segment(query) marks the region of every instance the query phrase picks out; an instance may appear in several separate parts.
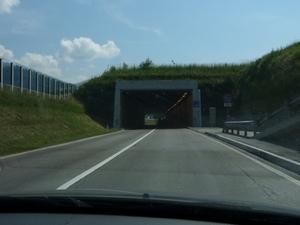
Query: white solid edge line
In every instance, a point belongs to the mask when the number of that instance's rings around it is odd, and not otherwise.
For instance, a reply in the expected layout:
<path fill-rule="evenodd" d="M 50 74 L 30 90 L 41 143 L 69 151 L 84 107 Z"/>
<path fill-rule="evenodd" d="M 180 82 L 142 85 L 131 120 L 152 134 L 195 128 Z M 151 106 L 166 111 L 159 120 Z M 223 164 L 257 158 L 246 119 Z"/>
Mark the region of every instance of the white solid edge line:
<path fill-rule="evenodd" d="M 122 130 L 120 131 L 104 134 L 99 135 L 86 138 L 73 141 L 60 144 L 44 147 L 36 149 L 30 150 L 28 150 L 24 152 L 13 154 L 1 157 L 0 156 L 0 160 L 8 158 L 15 157 L 22 155 L 28 154 L 36 152 L 53 148 L 58 147 L 59 147 L 76 143 L 89 140 L 106 136 L 115 134 L 125 130 Z"/>
<path fill-rule="evenodd" d="M 300 186 L 300 181 L 272 167 L 267 165 L 252 157 L 227 145 L 223 143 L 222 142 L 211 138 L 201 133 L 200 133 L 190 130 L 190 131 L 194 133 L 202 136 L 221 145 L 222 145 L 227 148 L 249 159 L 258 164 L 282 177 L 299 186 Z"/>
<path fill-rule="evenodd" d="M 124 152 L 136 144 L 149 135 L 156 130 L 154 129 L 139 139 L 121 150 L 103 161 L 94 166 L 82 173 L 72 179 L 59 187 L 55 190 L 64 190 L 68 188 L 72 185 L 74 184 L 85 177 L 101 167 Z"/>
<path fill-rule="evenodd" d="M 234 140 L 231 139 L 221 135 L 218 135 L 218 136 L 227 140 L 229 140 L 236 143 L 241 144 L 245 146 L 250 147 L 257 150 L 267 154 L 281 159 L 285 161 L 299 165 L 300 165 L 300 163 L 296 161 L 282 157 L 282 156 L 269 152 L 260 148 L 249 145 L 245 143 L 244 143 Z"/>

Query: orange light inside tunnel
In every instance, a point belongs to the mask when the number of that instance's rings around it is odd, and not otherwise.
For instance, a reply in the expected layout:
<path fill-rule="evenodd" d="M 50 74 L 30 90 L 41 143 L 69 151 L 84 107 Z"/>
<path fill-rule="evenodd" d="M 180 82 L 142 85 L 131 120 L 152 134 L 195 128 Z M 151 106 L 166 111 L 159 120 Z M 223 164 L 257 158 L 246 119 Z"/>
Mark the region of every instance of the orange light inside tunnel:
<path fill-rule="evenodd" d="M 188 92 L 185 92 L 178 101 L 167 110 L 165 114 L 166 114 L 175 107 L 187 96 Z"/>

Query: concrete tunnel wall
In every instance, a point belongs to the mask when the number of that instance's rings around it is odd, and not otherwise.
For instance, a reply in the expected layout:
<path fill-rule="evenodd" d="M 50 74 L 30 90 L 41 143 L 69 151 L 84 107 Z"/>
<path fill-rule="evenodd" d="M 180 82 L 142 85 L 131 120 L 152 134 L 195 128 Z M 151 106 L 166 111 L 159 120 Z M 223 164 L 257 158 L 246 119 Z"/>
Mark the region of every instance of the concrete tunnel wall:
<path fill-rule="evenodd" d="M 128 90 L 128 91 L 139 90 L 143 91 L 144 90 L 190 90 L 191 92 L 189 99 L 186 101 L 181 101 L 183 102 L 173 109 L 171 110 L 175 112 L 170 111 L 167 116 L 168 118 L 177 120 L 180 119 L 179 113 L 184 116 L 186 120 L 190 121 L 191 126 L 195 127 L 199 126 L 200 122 L 199 113 L 199 107 L 193 108 L 192 103 L 194 101 L 198 101 L 198 85 L 196 81 L 117 81 L 115 89 L 114 112 L 114 119 L 113 124 L 114 128 L 120 128 L 124 126 L 124 124 L 131 122 L 135 119 L 137 119 L 137 121 L 141 121 L 141 115 L 143 114 L 143 122 L 144 120 L 144 115 L 142 112 L 138 112 L 131 114 L 133 112 L 128 109 L 122 108 L 122 104 L 126 103 L 127 105 L 128 101 L 127 99 L 121 95 L 121 92 Z"/>

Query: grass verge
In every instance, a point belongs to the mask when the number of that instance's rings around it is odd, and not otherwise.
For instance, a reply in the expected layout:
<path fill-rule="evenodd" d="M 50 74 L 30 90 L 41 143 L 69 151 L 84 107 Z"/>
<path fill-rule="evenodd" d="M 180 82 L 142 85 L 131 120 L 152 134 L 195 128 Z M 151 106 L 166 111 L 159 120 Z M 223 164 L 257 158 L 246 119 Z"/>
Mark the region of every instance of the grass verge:
<path fill-rule="evenodd" d="M 94 121 L 85 114 L 84 107 L 72 98 L 65 100 L 46 99 L 40 97 L 27 94 L 14 93 L 7 91 L 0 91 L 0 156 L 52 145 L 71 141 L 93 136 L 116 131 L 112 129 L 107 130 Z"/>

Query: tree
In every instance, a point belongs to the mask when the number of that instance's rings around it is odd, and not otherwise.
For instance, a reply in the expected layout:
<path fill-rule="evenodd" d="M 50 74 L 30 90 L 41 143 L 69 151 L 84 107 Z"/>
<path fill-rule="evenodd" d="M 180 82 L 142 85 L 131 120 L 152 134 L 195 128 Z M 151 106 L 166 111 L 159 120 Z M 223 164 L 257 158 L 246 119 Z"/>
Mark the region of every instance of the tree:
<path fill-rule="evenodd" d="M 122 67 L 123 70 L 127 70 L 128 68 L 128 66 L 124 61 Z"/>
<path fill-rule="evenodd" d="M 109 72 L 113 72 L 117 70 L 118 69 L 114 66 L 111 66 Z"/>
<path fill-rule="evenodd" d="M 149 59 L 149 56 L 146 60 L 141 62 L 139 66 L 140 69 L 147 69 L 153 66 L 154 65 L 152 61 L 152 60 Z"/>

